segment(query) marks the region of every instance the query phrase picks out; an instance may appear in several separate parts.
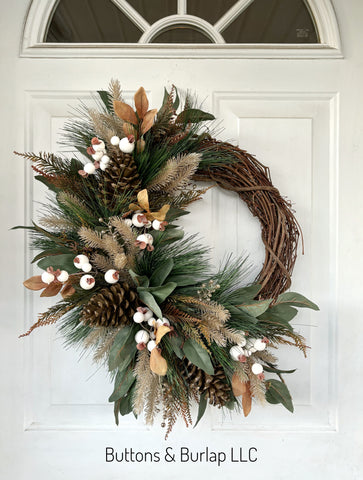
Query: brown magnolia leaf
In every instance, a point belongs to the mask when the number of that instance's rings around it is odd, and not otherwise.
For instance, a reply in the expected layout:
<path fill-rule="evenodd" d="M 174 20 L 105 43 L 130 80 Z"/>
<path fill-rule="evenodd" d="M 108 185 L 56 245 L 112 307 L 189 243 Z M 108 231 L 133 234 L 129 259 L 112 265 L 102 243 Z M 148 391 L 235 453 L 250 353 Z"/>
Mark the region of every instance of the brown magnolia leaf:
<path fill-rule="evenodd" d="M 123 102 L 119 101 L 114 101 L 113 104 L 114 110 L 117 116 L 126 122 L 128 122 L 132 124 L 137 125 L 138 121 L 135 113 L 133 109 L 127 104 Z"/>
<path fill-rule="evenodd" d="M 143 119 L 145 115 L 148 111 L 149 104 L 147 96 L 145 91 L 143 87 L 142 88 L 141 86 L 135 94 L 134 98 L 136 110 L 140 119 Z"/>
<path fill-rule="evenodd" d="M 67 282 L 64 286 L 61 292 L 62 297 L 65 298 L 72 296 L 75 292 L 75 290 L 73 286 L 72 287 L 72 282 Z"/>
<path fill-rule="evenodd" d="M 155 342 L 157 343 L 155 344 L 159 344 L 164 335 L 171 331 L 170 327 L 166 325 L 159 325 L 157 329 Z"/>
<path fill-rule="evenodd" d="M 167 213 L 169 211 L 170 207 L 170 205 L 165 205 L 157 212 L 151 212 L 151 216 L 155 219 L 159 221 L 164 221 Z"/>
<path fill-rule="evenodd" d="M 141 134 L 144 134 L 153 126 L 155 117 L 157 113 L 157 109 L 152 109 L 154 110 L 150 110 L 145 114 L 141 127 Z"/>
<path fill-rule="evenodd" d="M 44 289 L 40 296 L 43 297 L 49 297 L 57 295 L 60 291 L 62 287 L 62 284 L 58 282 L 52 282 Z"/>
<path fill-rule="evenodd" d="M 167 370 L 167 363 L 165 359 L 162 356 L 159 349 L 156 347 L 151 351 L 150 360 L 150 369 L 155 373 L 160 376 L 164 376 L 166 374 Z"/>
<path fill-rule="evenodd" d="M 125 134 L 127 137 L 131 135 L 133 135 L 136 139 L 137 135 L 137 132 L 133 125 L 129 123 L 124 123 L 123 126 L 123 130 Z"/>
<path fill-rule="evenodd" d="M 146 144 L 145 140 L 142 138 L 140 138 L 137 142 L 136 147 L 137 153 L 142 153 L 144 151 Z"/>
<path fill-rule="evenodd" d="M 27 288 L 34 291 L 40 290 L 47 287 L 49 285 L 45 283 L 42 280 L 40 275 L 36 276 L 31 277 L 23 282 L 23 285 Z"/>
<path fill-rule="evenodd" d="M 238 375 L 235 373 L 232 377 L 232 388 L 233 392 L 236 397 L 243 395 L 247 390 L 247 385 L 246 383 L 241 381 Z"/>
<path fill-rule="evenodd" d="M 245 393 L 242 394 L 242 406 L 245 418 L 246 417 L 249 415 L 252 405 L 252 398 L 249 385 L 249 381 L 246 385 L 247 388 Z"/>
<path fill-rule="evenodd" d="M 138 193 L 137 198 L 139 205 L 143 210 L 149 210 L 149 202 L 147 189 L 144 189 Z"/>

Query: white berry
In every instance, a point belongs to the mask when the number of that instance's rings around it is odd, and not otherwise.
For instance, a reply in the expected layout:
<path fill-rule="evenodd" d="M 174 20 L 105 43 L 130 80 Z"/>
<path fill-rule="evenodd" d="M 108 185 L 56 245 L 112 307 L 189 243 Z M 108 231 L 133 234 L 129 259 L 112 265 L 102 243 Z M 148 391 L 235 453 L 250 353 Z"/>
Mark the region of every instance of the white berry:
<path fill-rule="evenodd" d="M 263 367 L 262 365 L 258 363 L 254 363 L 251 368 L 252 372 L 256 375 L 258 375 L 262 373 L 263 371 Z"/>
<path fill-rule="evenodd" d="M 82 254 L 80 254 L 75 257 L 73 261 L 74 262 L 74 266 L 79 269 L 82 269 L 82 266 L 87 263 L 89 263 L 89 260 L 87 256 Z"/>
<path fill-rule="evenodd" d="M 161 222 L 157 220 L 155 220 L 152 222 L 152 226 L 154 230 L 160 230 Z"/>
<path fill-rule="evenodd" d="M 229 352 L 232 359 L 236 361 L 239 361 L 240 356 L 243 355 L 244 355 L 244 351 L 240 346 L 236 345 L 232 347 L 231 348 Z"/>
<path fill-rule="evenodd" d="M 84 167 L 84 171 L 88 174 L 94 174 L 96 170 L 96 169 L 93 163 L 90 162 L 90 163 L 85 164 Z"/>
<path fill-rule="evenodd" d="M 266 343 L 261 340 L 262 339 L 257 339 L 255 343 L 254 344 L 254 348 L 258 351 L 263 351 L 266 347 Z"/>
<path fill-rule="evenodd" d="M 135 142 L 130 142 L 128 138 L 126 137 L 125 137 L 121 139 L 119 143 L 119 149 L 124 153 L 128 154 L 132 153 L 135 147 Z"/>
<path fill-rule="evenodd" d="M 142 323 L 144 320 L 144 314 L 142 312 L 138 312 L 138 311 L 133 315 L 133 319 L 135 323 Z"/>
<path fill-rule="evenodd" d="M 92 270 L 92 265 L 90 263 L 87 263 L 83 264 L 81 268 L 83 272 L 88 273 Z"/>
<path fill-rule="evenodd" d="M 109 269 L 105 274 L 104 277 L 106 282 L 112 284 L 114 284 L 118 282 L 119 278 L 119 274 L 117 270 L 113 269 Z"/>
<path fill-rule="evenodd" d="M 127 226 L 130 227 L 132 226 L 132 220 L 130 219 L 125 219 L 124 221 Z"/>
<path fill-rule="evenodd" d="M 62 270 L 58 276 L 57 278 L 59 282 L 64 283 L 68 281 L 69 277 L 69 275 L 67 271 L 63 270 Z"/>
<path fill-rule="evenodd" d="M 153 327 L 155 325 L 153 324 L 157 322 L 156 321 L 154 317 L 149 317 L 151 318 L 148 318 L 147 322 L 149 326 Z"/>
<path fill-rule="evenodd" d="M 108 164 L 110 161 L 110 157 L 107 155 L 103 155 L 101 159 L 101 162 L 105 164 Z"/>
<path fill-rule="evenodd" d="M 105 147 L 105 145 L 103 141 L 101 139 L 100 143 L 91 145 L 96 152 L 100 151 L 104 151 Z"/>
<path fill-rule="evenodd" d="M 93 276 L 91 275 L 83 275 L 80 280 L 80 285 L 82 289 L 89 290 L 93 288 L 95 284 L 95 280 Z"/>
<path fill-rule="evenodd" d="M 163 325 L 167 324 L 165 325 L 170 326 L 170 323 L 168 319 L 164 317 L 162 319 Z"/>
<path fill-rule="evenodd" d="M 154 340 L 150 340 L 147 344 L 147 347 L 150 352 L 156 347 L 156 342 Z"/>
<path fill-rule="evenodd" d="M 153 317 L 153 312 L 149 309 L 147 309 L 146 313 L 144 315 L 146 321 L 147 321 Z"/>
<path fill-rule="evenodd" d="M 139 228 L 144 227 L 144 223 L 143 222 L 138 220 L 138 217 L 142 215 L 143 214 L 137 213 L 133 215 L 132 219 L 132 223 L 134 226 Z"/>
<path fill-rule="evenodd" d="M 119 145 L 120 141 L 120 138 L 117 136 L 113 136 L 112 138 L 111 136 L 110 143 L 115 146 L 118 145 Z"/>
<path fill-rule="evenodd" d="M 104 171 L 107 169 L 108 165 L 109 164 L 104 164 L 101 160 L 100 164 L 100 168 L 103 172 Z"/>
<path fill-rule="evenodd" d="M 104 151 L 102 150 L 100 151 L 96 151 L 96 153 L 92 155 L 92 158 L 96 161 L 100 161 L 103 155 L 104 155 Z"/>
<path fill-rule="evenodd" d="M 55 276 L 52 274 L 46 271 L 44 272 L 43 272 L 41 276 L 42 282 L 47 283 L 45 284 L 49 284 L 51 283 L 55 280 Z"/>
<path fill-rule="evenodd" d="M 144 330 L 141 330 L 137 332 L 135 336 L 135 340 L 137 344 L 142 343 L 146 344 L 149 341 L 150 337 L 148 332 Z"/>

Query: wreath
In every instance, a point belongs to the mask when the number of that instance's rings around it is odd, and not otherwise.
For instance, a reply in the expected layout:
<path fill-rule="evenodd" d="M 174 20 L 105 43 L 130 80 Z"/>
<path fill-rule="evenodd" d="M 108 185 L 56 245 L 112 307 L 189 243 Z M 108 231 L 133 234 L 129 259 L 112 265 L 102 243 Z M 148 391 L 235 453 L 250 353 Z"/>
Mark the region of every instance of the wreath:
<path fill-rule="evenodd" d="M 278 369 L 275 353 L 280 344 L 296 346 L 306 355 L 305 340 L 290 323 L 297 313 L 296 307 L 319 308 L 299 293 L 285 292 L 290 287 L 300 230 L 288 202 L 272 184 L 269 170 L 244 150 L 212 138 L 210 126 L 215 117 L 196 107 L 190 95 L 185 95 L 183 100 L 174 86 L 165 95 L 160 110 L 150 109 L 147 96 L 142 86 L 135 94 L 133 107 L 124 102 L 119 81 L 112 80 L 107 91 L 99 91 L 94 109 L 81 104 L 77 117 L 65 124 L 62 142 L 81 155 L 69 159 L 49 153 L 28 153 L 18 154 L 31 161 L 36 179 L 46 185 L 52 194 L 43 217 L 26 229 L 31 230 L 31 247 L 39 251 L 33 260 L 44 272 L 23 282 L 28 289 L 41 291 L 40 297 L 61 295 L 62 299 L 45 311 L 23 336 L 27 336 L 37 327 L 57 323 L 66 343 L 81 346 L 92 353 L 95 361 L 106 364 L 114 382 L 114 389 L 108 400 L 113 402 L 116 424 L 120 415 L 144 413 L 145 421 L 150 425 L 161 410 L 167 437 L 180 415 L 188 426 L 192 423 L 190 408 L 194 400 L 199 405 L 196 423 L 202 418 L 208 404 L 233 410 L 242 409 L 245 416 L 251 412 L 252 400 L 282 405 L 293 413 L 293 403 L 282 374 L 294 372 Z M 210 251 L 193 235 L 185 236 L 177 221 L 192 203 L 200 200 L 209 187 L 203 188 L 195 181 L 207 181 L 237 193 L 260 222 L 266 255 L 262 270 L 253 284 L 244 284 L 245 258 L 229 255 L 217 271 L 212 270 L 209 259 Z"/>

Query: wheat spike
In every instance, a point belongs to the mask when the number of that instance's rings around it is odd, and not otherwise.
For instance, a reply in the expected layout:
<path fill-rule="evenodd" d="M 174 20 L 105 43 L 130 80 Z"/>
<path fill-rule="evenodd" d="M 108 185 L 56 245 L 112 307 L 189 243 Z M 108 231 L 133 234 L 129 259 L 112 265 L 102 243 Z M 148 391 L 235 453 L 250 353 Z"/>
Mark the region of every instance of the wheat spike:
<path fill-rule="evenodd" d="M 153 373 L 150 369 L 150 356 L 148 351 L 149 350 L 145 349 L 138 352 L 137 357 L 137 361 L 134 370 L 134 375 L 136 378 L 136 382 L 135 393 L 133 401 L 133 409 L 135 414 L 139 415 L 143 411 L 144 407 L 145 398 L 148 391 L 153 380 Z"/>
<path fill-rule="evenodd" d="M 93 109 L 89 109 L 88 112 L 90 118 L 93 124 L 95 132 L 99 138 L 103 139 L 107 141 L 115 134 L 114 130 L 111 128 L 106 124 L 105 123 L 101 113 Z"/>
<path fill-rule="evenodd" d="M 91 260 L 91 264 L 95 266 L 98 269 L 104 272 L 114 268 L 114 265 L 111 259 L 107 256 L 106 256 L 99 254 L 93 254 Z"/>
<path fill-rule="evenodd" d="M 242 383 L 247 383 L 249 380 L 249 376 L 248 371 L 249 373 L 249 368 L 247 364 L 245 363 L 235 362 L 235 367 L 234 365 L 235 370 L 234 370 L 238 377 Z"/>
<path fill-rule="evenodd" d="M 186 186 L 197 169 L 201 159 L 201 155 L 196 153 L 191 153 L 189 154 L 181 155 L 168 160 L 165 166 L 162 170 L 148 186 L 148 191 L 161 191 L 166 193 L 176 191 L 174 190 L 182 189 Z"/>
<path fill-rule="evenodd" d="M 255 353 L 254 355 L 258 357 L 261 360 L 267 363 L 276 364 L 277 362 L 278 361 L 276 356 L 265 350 L 264 351 L 260 351 Z"/>
<path fill-rule="evenodd" d="M 146 394 L 145 403 L 145 420 L 146 424 L 151 425 L 153 424 L 155 416 L 159 411 L 158 407 L 158 403 L 162 393 L 159 376 L 153 374 L 151 382 L 148 390 Z"/>
<path fill-rule="evenodd" d="M 115 338 L 119 331 L 119 329 L 118 328 L 114 328 L 105 336 L 104 337 L 102 341 L 101 341 L 94 354 L 93 359 L 96 362 L 105 361 L 108 359 L 108 355 L 111 348 L 114 342 Z"/>
<path fill-rule="evenodd" d="M 108 90 L 112 100 L 115 101 L 123 101 L 122 94 L 121 85 L 119 80 L 117 79 L 111 79 L 109 83 L 109 85 Z"/>
<path fill-rule="evenodd" d="M 101 248 L 108 253 L 108 254 L 113 260 L 117 255 L 121 254 L 124 254 L 124 250 L 123 248 L 113 236 L 109 234 L 108 234 L 103 237 L 103 245 Z"/>
<path fill-rule="evenodd" d="M 60 231 L 67 230 L 73 230 L 74 228 L 74 223 L 69 220 L 65 218 L 59 217 L 55 215 L 50 214 L 48 215 L 40 218 L 39 222 L 43 227 L 47 229 Z"/>
<path fill-rule="evenodd" d="M 90 332 L 84 340 L 83 343 L 85 348 L 93 348 L 97 346 L 107 334 L 107 329 L 103 327 L 99 328 L 96 328 L 90 331 Z"/>
<path fill-rule="evenodd" d="M 124 220 L 118 217 L 112 217 L 110 220 L 110 225 L 115 228 L 116 232 L 122 237 L 123 242 L 124 242 L 128 252 L 130 255 L 134 255 L 137 253 L 137 249 L 135 246 L 135 241 L 136 237 L 131 227 L 128 226 Z"/>

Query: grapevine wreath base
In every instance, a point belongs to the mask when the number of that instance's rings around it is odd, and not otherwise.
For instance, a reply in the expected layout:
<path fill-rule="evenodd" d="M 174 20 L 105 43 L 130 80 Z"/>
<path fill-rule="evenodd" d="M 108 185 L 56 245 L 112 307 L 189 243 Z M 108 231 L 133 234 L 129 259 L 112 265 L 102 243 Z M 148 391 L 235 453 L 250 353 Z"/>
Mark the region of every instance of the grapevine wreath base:
<path fill-rule="evenodd" d="M 46 153 L 26 153 L 21 155 L 30 160 L 37 179 L 47 186 L 52 196 L 41 220 L 29 227 L 32 247 L 40 252 L 33 260 L 43 271 L 42 275 L 30 277 L 23 285 L 32 290 L 40 290 L 43 297 L 61 295 L 62 299 L 43 313 L 24 336 L 29 335 L 35 328 L 57 322 L 67 344 L 74 344 L 93 351 L 94 360 L 106 364 L 114 381 L 114 390 L 108 400 L 114 403 L 115 419 L 132 412 L 137 416 L 144 412 L 146 422 L 150 424 L 161 409 L 167 436 L 180 415 L 188 426 L 191 422 L 190 406 L 195 400 L 199 405 L 197 423 L 203 415 L 208 402 L 213 406 L 243 410 L 245 417 L 250 413 L 252 400 L 283 405 L 292 412 L 294 404 L 281 374 L 294 372 L 278 370 L 275 354 L 280 343 L 296 346 L 305 354 L 305 341 L 290 324 L 299 307 L 319 308 L 298 293 L 285 292 L 290 286 L 300 230 L 289 204 L 272 184 L 268 169 L 243 150 L 212 138 L 208 125 L 215 117 L 196 108 L 187 94 L 180 109 L 180 98 L 175 87 L 165 94 L 161 109 L 149 109 L 148 99 L 142 86 L 135 94 L 135 109 L 123 102 L 119 81 L 111 81 L 108 91 L 99 91 L 95 109 L 80 106 L 76 119 L 65 125 L 62 142 L 88 160 L 70 159 Z M 201 199 L 208 188 L 196 187 L 195 180 L 211 181 L 223 188 L 236 192 L 260 221 L 266 253 L 264 265 L 255 283 L 243 285 L 244 259 L 229 256 L 217 272 L 212 271 L 208 260 L 209 250 L 194 236 L 186 236 L 177 223 L 178 218 L 188 213 L 187 206 Z"/>

